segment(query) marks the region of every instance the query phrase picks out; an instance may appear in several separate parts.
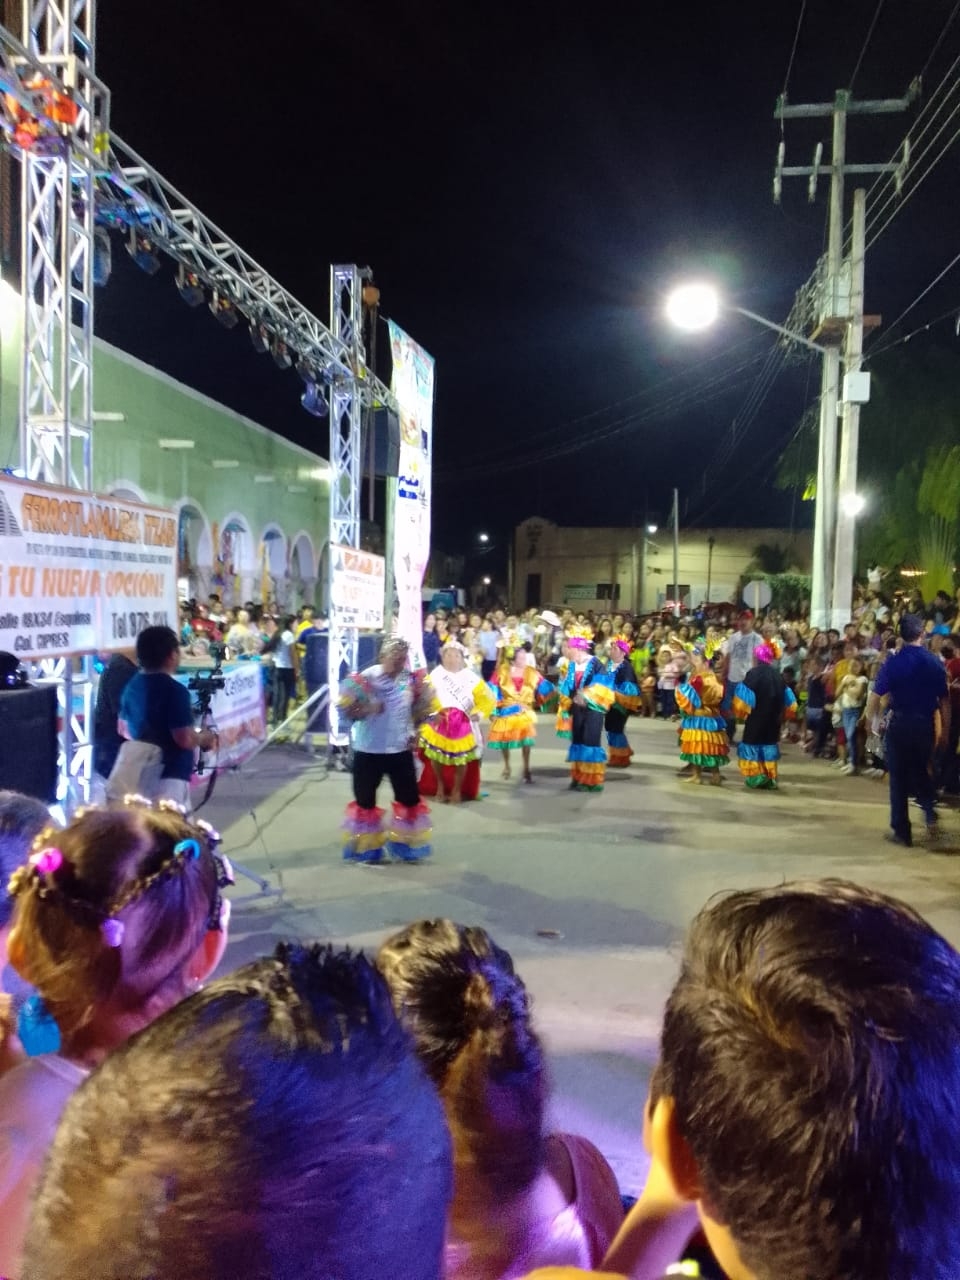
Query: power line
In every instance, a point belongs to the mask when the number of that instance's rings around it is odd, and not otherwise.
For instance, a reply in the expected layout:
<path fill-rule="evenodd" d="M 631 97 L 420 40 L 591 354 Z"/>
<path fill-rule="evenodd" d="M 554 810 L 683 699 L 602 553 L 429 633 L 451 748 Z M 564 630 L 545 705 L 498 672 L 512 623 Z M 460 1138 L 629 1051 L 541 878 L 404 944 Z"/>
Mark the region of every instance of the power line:
<path fill-rule="evenodd" d="M 949 29 L 960 10 L 960 0 L 957 0 L 952 11 L 946 21 L 920 74 L 921 81 L 925 78 L 927 71 L 932 63 Z"/>
<path fill-rule="evenodd" d="M 886 330 L 886 338 L 901 322 L 936 286 L 960 261 L 960 251 L 951 260 L 923 290 L 915 297 Z M 877 355 L 891 344 L 886 343 L 870 354 Z"/>
<path fill-rule="evenodd" d="M 730 381 L 761 358 L 759 352 L 737 366 L 719 373 L 712 378 L 674 394 L 663 401 L 599 427 L 594 431 L 578 438 L 560 443 L 551 449 L 545 449 L 513 458 L 499 457 L 476 466 L 451 468 L 439 473 L 440 480 L 455 475 L 459 478 L 501 473 L 506 468 L 519 470 L 574 453 L 619 434 L 633 426 L 668 416 L 697 403 L 717 398 L 731 390 Z"/>
<path fill-rule="evenodd" d="M 867 31 L 865 39 L 858 58 L 851 76 L 848 88 L 852 92 L 855 80 L 858 74 L 875 29 L 883 7 L 884 0 L 878 0 L 877 6 L 875 10 L 873 18 Z"/>
<path fill-rule="evenodd" d="M 806 8 L 807 0 L 801 0 L 800 8 L 797 23 L 784 80 L 782 95 L 785 101 L 787 97 L 789 82 L 793 67 Z M 784 122 L 781 117 L 781 133 L 784 133 Z"/>
<path fill-rule="evenodd" d="M 905 344 L 918 334 L 928 330 L 948 319 L 956 322 L 960 311 L 960 302 L 947 311 L 920 325 L 894 341 L 881 343 L 870 349 L 864 358 L 865 362 L 876 358 L 901 345 Z"/>
<path fill-rule="evenodd" d="M 960 128 L 959 126 L 941 150 L 922 175 L 914 181 L 909 191 L 891 212 L 883 224 L 866 242 L 865 248 L 869 249 L 874 244 L 913 197 L 922 184 L 960 137 Z M 951 117 L 951 122 L 960 116 L 960 109 Z"/>

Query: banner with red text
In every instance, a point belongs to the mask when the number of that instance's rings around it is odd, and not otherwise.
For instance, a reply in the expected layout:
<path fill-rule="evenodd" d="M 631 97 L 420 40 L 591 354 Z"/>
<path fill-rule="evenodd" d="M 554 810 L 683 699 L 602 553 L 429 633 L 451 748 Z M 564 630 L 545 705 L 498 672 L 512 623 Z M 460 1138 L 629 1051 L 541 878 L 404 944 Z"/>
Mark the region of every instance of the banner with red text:
<path fill-rule="evenodd" d="M 138 632 L 153 623 L 177 627 L 177 519 L 169 510 L 0 476 L 0 649 L 26 660 L 132 647 Z"/>
<path fill-rule="evenodd" d="M 383 557 L 360 550 L 332 543 L 329 548 L 332 564 L 331 605 L 343 625 L 365 629 L 380 630 L 383 624 L 385 589 L 385 561 Z"/>
<path fill-rule="evenodd" d="M 424 666 L 421 588 L 430 554 L 431 511 L 432 429 L 435 362 L 429 354 L 393 322 L 389 321 L 392 361 L 392 387 L 398 403 L 400 423 L 399 471 L 394 526 L 394 570 L 398 603 L 397 631 L 410 645 L 415 666 Z"/>

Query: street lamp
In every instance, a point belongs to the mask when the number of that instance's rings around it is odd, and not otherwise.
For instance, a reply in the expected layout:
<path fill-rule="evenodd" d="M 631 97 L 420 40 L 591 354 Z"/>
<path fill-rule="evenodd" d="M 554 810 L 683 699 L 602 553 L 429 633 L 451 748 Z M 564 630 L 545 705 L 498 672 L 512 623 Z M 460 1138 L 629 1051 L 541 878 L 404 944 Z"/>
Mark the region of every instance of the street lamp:
<path fill-rule="evenodd" d="M 854 519 L 862 513 L 866 505 L 866 500 L 864 496 L 856 492 L 841 494 L 840 501 L 840 510 L 847 516 Z"/>
<path fill-rule="evenodd" d="M 648 524 L 646 527 L 647 534 L 652 536 L 658 532 L 658 526 L 655 524 Z"/>
<path fill-rule="evenodd" d="M 810 619 L 813 625 L 824 628 L 832 623 L 828 605 L 836 564 L 828 564 L 828 560 L 836 560 L 837 556 L 834 534 L 840 514 L 847 514 L 836 496 L 836 463 L 829 464 L 830 451 L 825 442 L 825 421 L 828 416 L 827 396 L 823 396 L 821 406 L 812 572 Z M 690 332 L 703 331 L 715 323 L 722 311 L 735 312 L 823 356 L 834 354 L 831 350 L 750 310 L 733 304 L 722 298 L 717 288 L 708 282 L 694 282 L 675 287 L 667 297 L 665 309 L 668 320 L 675 326 Z M 827 428 L 835 431 L 835 423 L 829 423 Z"/>
<path fill-rule="evenodd" d="M 491 586 L 491 578 L 488 576 L 484 576 L 482 580 L 484 586 Z"/>
<path fill-rule="evenodd" d="M 487 544 L 489 541 L 489 535 L 485 532 L 481 532 L 478 536 L 478 541 L 482 544 Z"/>

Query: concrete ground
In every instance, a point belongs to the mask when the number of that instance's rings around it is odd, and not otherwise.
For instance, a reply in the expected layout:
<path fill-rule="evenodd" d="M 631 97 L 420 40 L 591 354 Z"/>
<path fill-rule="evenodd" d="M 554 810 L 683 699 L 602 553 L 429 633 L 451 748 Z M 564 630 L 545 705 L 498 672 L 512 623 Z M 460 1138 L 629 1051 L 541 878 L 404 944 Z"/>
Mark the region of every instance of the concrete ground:
<path fill-rule="evenodd" d="M 640 1141 L 642 1106 L 655 1052 L 661 1010 L 675 974 L 684 928 L 697 909 L 715 892 L 800 877 L 841 876 L 901 897 L 915 906 L 956 945 L 960 945 L 960 820 L 953 812 L 944 813 L 945 846 L 936 852 L 886 845 L 886 787 L 866 778 L 842 778 L 834 768 L 787 746 L 778 793 L 747 793 L 733 764 L 723 788 L 694 787 L 677 779 L 676 728 L 662 722 L 630 721 L 630 737 L 636 753 L 630 770 L 610 773 L 602 795 L 569 793 L 563 752 L 550 718 L 542 716 L 532 786 L 499 780 L 500 763 L 490 752 L 484 766 L 484 800 L 460 807 L 435 806 L 434 857 L 426 864 L 368 868 L 343 863 L 337 831 L 350 793 L 349 775 L 327 773 L 323 762 L 285 745 L 271 746 L 242 773 L 222 777 L 205 815 L 222 829 L 227 854 L 268 879 L 281 895 L 237 904 L 225 967 L 231 968 L 271 949 L 275 939 L 328 940 L 373 949 L 386 934 L 416 918 L 442 916 L 484 926 L 511 952 L 534 997 L 536 1021 L 550 1051 L 555 1125 L 589 1135 L 611 1159 L 624 1191 L 636 1192 L 646 1168 Z M 237 898 L 252 887 L 238 877 Z"/>

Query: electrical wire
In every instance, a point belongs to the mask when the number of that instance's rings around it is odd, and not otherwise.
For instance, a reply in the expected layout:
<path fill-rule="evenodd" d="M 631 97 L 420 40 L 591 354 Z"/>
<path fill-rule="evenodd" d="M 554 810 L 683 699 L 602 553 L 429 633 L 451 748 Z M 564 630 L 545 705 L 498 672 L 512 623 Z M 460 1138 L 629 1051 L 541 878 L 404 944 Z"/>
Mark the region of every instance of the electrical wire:
<path fill-rule="evenodd" d="M 783 84 L 782 97 L 786 103 L 790 78 L 794 63 L 806 8 L 807 0 L 801 0 L 798 18 Z M 782 136 L 784 132 L 784 121 L 782 116 L 780 122 Z"/>
<path fill-rule="evenodd" d="M 960 125 L 958 127 L 922 175 L 913 182 L 910 189 L 900 202 L 892 211 L 884 223 L 867 238 L 865 244 L 866 251 L 872 247 L 914 196 L 919 188 L 930 175 L 939 163 L 960 137 Z M 954 113 L 954 118 L 960 118 L 960 110 Z"/>
<path fill-rule="evenodd" d="M 506 468 L 517 470 L 544 463 L 576 452 L 611 438 L 637 425 L 667 417 L 693 405 L 714 399 L 732 390 L 731 380 L 762 358 L 758 353 L 740 364 L 717 374 L 712 378 L 692 386 L 644 409 L 616 420 L 578 438 L 558 443 L 553 449 L 544 449 L 514 458 L 506 459 L 498 457 L 468 469 L 460 465 L 438 472 L 438 480 L 499 474 Z"/>
<path fill-rule="evenodd" d="M 940 282 L 960 261 L 960 251 L 951 260 L 937 275 L 909 304 L 892 323 L 887 329 L 884 335 L 886 339 L 890 334 L 902 321 Z M 870 354 L 875 356 L 892 345 L 887 341 Z"/>
<path fill-rule="evenodd" d="M 919 333 L 925 332 L 948 319 L 956 323 L 960 312 L 960 302 L 949 310 L 918 326 L 894 341 L 880 343 L 866 352 L 863 358 L 864 363 L 868 362 L 909 341 Z"/>
<path fill-rule="evenodd" d="M 638 392 L 574 418 L 548 428 L 544 428 L 525 437 L 522 443 L 521 453 L 529 452 L 530 447 L 541 440 L 549 439 L 555 443 L 557 434 L 571 427 L 579 426 L 605 414 L 654 395 L 661 390 L 679 382 L 689 382 L 690 370 L 685 368 L 666 376 L 648 385 Z M 698 362 L 697 369 L 701 370 L 756 344 L 756 335 L 752 334 L 745 339 L 741 339 L 718 352 Z M 475 455 L 459 462 L 456 469 L 458 474 L 465 467 L 486 464 L 489 456 L 488 451 L 481 455 Z M 501 455 L 501 463 L 509 462 L 509 455 Z"/>
<path fill-rule="evenodd" d="M 960 0 L 957 0 L 952 11 L 948 17 L 936 41 L 920 74 L 920 80 L 922 82 L 940 47 L 957 15 L 960 10 Z"/>
<path fill-rule="evenodd" d="M 884 4 L 884 0 L 878 0 L 878 2 L 871 22 L 867 31 L 865 39 L 849 82 L 848 89 L 852 92 L 855 80 L 858 74 L 878 21 Z"/>

